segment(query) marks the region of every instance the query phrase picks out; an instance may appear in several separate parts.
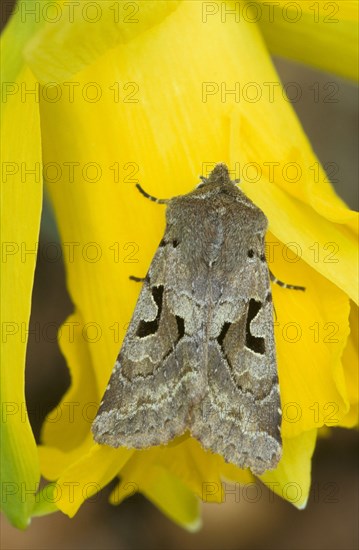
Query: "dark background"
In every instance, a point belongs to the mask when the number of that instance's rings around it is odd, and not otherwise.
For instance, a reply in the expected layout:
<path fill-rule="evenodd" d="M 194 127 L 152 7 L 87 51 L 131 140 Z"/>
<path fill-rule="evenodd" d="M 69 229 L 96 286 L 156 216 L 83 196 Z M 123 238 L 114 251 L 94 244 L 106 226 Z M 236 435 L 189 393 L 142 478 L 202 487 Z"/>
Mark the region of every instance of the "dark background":
<path fill-rule="evenodd" d="M 1 547 L 5 550 L 51 549 L 86 550 L 148 550 L 152 549 L 181 550 L 350 550 L 358 548 L 358 511 L 357 432 L 338 428 L 332 430 L 329 436 L 318 441 L 313 461 L 312 491 L 307 508 L 301 512 L 278 497 L 272 495 L 263 487 L 263 495 L 259 502 L 251 503 L 247 501 L 236 502 L 231 494 L 223 505 L 203 504 L 203 529 L 195 534 L 190 534 L 172 523 L 141 495 L 135 495 L 116 508 L 106 502 L 112 486 L 106 488 L 91 502 L 86 502 L 72 521 L 60 513 L 34 520 L 26 532 L 16 531 L 2 516 Z M 328 82 L 336 82 L 339 87 L 339 99 L 337 103 L 313 102 L 313 94 L 308 92 L 293 105 L 320 161 L 337 163 L 339 170 L 335 186 L 339 195 L 354 209 L 358 209 L 357 118 L 357 88 L 350 83 L 287 61 L 276 59 L 275 63 L 283 83 L 296 81 L 305 91 L 316 81 L 322 87 Z M 48 411 L 58 403 L 70 382 L 66 365 L 56 343 L 38 342 L 30 336 L 27 357 L 27 398 L 33 429 L 38 439 L 42 421 Z M 39 256 L 35 278 L 31 324 L 53 322 L 60 326 L 73 308 L 66 290 L 64 266 L 59 262 L 49 263 Z M 49 205 L 45 201 L 41 231 L 40 247 L 57 239 L 56 228 Z M 31 415 L 35 408 L 44 415 Z"/>

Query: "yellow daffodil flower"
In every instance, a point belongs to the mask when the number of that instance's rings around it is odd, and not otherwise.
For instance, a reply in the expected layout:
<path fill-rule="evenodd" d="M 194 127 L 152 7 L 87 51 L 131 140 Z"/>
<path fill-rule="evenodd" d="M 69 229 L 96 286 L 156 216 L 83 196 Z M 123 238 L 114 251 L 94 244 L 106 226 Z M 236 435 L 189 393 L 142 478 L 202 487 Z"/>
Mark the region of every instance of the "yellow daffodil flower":
<path fill-rule="evenodd" d="M 45 3 L 21 0 L 3 35 L 2 199 L 3 281 L 2 442 L 2 508 L 13 524 L 24 529 L 31 517 L 59 510 L 73 517 L 83 502 L 118 475 L 120 480 L 110 499 L 115 504 L 139 490 L 173 520 L 193 531 L 200 524 L 199 501 L 220 502 L 225 498 L 222 480 L 246 484 L 254 481 L 252 474 L 225 463 L 221 457 L 204 451 L 199 443 L 186 435 L 165 446 L 139 451 L 95 445 L 90 427 L 111 372 L 139 293 L 139 286 L 128 279 L 130 275 L 144 276 L 163 232 L 165 220 L 163 207 L 144 200 L 134 187 L 137 181 L 154 196 L 169 197 L 191 191 L 199 174 L 207 175 L 216 162 L 225 161 L 235 177 L 241 177 L 241 188 L 262 209 L 270 221 L 267 246 L 269 267 L 279 279 L 306 287 L 305 294 L 273 287 L 276 314 L 275 331 L 283 413 L 283 456 L 277 469 L 260 476 L 274 491 L 300 508 L 305 506 L 310 486 L 311 459 L 319 429 L 324 426 L 354 426 L 357 420 L 355 303 L 357 299 L 356 246 L 357 218 L 336 195 L 318 161 L 283 90 L 269 54 L 280 54 L 355 80 L 356 74 L 357 3 L 341 1 L 333 12 L 326 2 L 229 2 L 165 1 Z M 27 416 L 23 414 L 26 338 L 20 338 L 20 325 L 28 326 L 36 255 L 25 254 L 38 239 L 42 197 L 42 177 L 50 195 L 59 228 L 74 312 L 60 330 L 59 342 L 71 373 L 71 386 L 43 426 L 41 447 L 36 447 Z M 51 483 L 38 492 L 39 473 Z"/>

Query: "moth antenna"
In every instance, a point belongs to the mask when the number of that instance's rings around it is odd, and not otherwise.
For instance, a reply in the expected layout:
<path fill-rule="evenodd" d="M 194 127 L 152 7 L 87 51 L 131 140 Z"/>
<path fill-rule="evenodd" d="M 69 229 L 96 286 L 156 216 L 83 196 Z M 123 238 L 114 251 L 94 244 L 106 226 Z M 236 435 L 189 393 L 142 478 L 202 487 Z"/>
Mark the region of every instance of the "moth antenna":
<path fill-rule="evenodd" d="M 272 272 L 270 270 L 270 278 L 272 282 L 282 287 L 287 289 L 304 291 L 307 289 L 306 288 L 302 286 L 292 285 L 286 283 L 276 278 Z"/>
<path fill-rule="evenodd" d="M 159 204 L 167 204 L 169 201 L 169 199 L 159 199 L 149 194 L 137 183 L 136 186 L 140 193 L 148 199 Z"/>

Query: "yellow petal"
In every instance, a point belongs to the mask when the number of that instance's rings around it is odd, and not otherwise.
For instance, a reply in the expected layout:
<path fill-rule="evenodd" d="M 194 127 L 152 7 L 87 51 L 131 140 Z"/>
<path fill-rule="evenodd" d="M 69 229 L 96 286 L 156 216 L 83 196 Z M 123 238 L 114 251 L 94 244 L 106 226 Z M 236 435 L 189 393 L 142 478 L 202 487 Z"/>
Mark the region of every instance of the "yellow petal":
<path fill-rule="evenodd" d="M 293 59 L 329 72 L 353 79 L 358 79 L 358 3 L 350 1 L 330 2 L 324 1 L 310 2 L 306 1 L 290 2 L 285 1 L 265 2 L 258 5 L 260 12 L 257 16 L 264 38 L 271 53 Z M 253 15 L 248 15 L 253 19 Z"/>
<path fill-rule="evenodd" d="M 1 230 L 3 253 L 1 268 L 2 294 L 2 369 L 1 396 L 2 406 L 5 413 L 1 426 L 2 508 L 12 523 L 18 527 L 23 528 L 27 525 L 34 502 L 34 494 L 37 490 L 39 479 L 39 469 L 36 445 L 28 419 L 25 402 L 24 373 L 27 337 L 29 326 L 32 288 L 36 259 L 36 244 L 38 240 L 42 200 L 41 148 L 38 106 L 35 101 L 22 101 L 21 93 L 16 91 L 23 84 L 30 88 L 34 88 L 35 82 L 30 71 L 25 69 L 20 72 L 18 79 L 14 84 L 14 92 L 3 105 L 1 149 L 2 173 L 1 201 L 3 214 L 1 222 Z"/>
<path fill-rule="evenodd" d="M 181 479 L 199 498 L 204 499 L 208 498 L 216 502 L 222 502 L 222 497 L 220 471 L 221 467 L 224 462 L 220 456 L 204 450 L 199 442 L 190 437 L 178 445 L 169 447 L 163 450 L 157 457 L 157 462 Z"/>
<path fill-rule="evenodd" d="M 273 300 L 276 314 L 275 327 L 275 335 L 283 417 L 282 434 L 287 438 L 326 424 L 337 425 L 349 409 L 349 400 L 345 384 L 343 367 L 341 359 L 349 334 L 349 300 L 345 294 L 306 263 L 298 259 L 291 249 L 287 249 L 269 233 L 267 237 L 267 256 L 270 268 L 280 280 L 306 287 L 305 292 L 285 289 L 272 284 Z"/>
<path fill-rule="evenodd" d="M 165 448 L 161 448 L 156 458 L 156 462 L 170 471 L 184 482 L 198 497 L 207 502 L 222 502 L 224 497 L 222 489 L 222 477 L 236 481 L 246 482 L 252 479 L 251 474 L 247 471 L 239 469 L 232 465 L 226 464 L 222 457 L 204 449 L 199 442 L 191 437 L 189 437 L 177 445 L 172 445 Z"/>
<path fill-rule="evenodd" d="M 358 351 L 359 347 L 358 336 L 359 332 L 358 327 L 358 309 L 356 305 L 352 303 L 351 306 L 350 321 L 351 331 L 347 346 L 344 351 L 342 362 L 343 360 L 345 382 L 350 408 L 346 416 L 340 420 L 339 425 L 350 428 L 358 425 L 358 390 L 359 386 L 358 373 Z"/>
<path fill-rule="evenodd" d="M 271 490 L 300 509 L 305 507 L 309 496 L 311 477 L 311 459 L 314 451 L 316 440 L 316 429 L 303 433 L 297 437 L 283 439 L 283 456 L 276 470 L 267 472 L 259 477 Z"/>
<path fill-rule="evenodd" d="M 90 352 L 83 339 L 88 334 L 91 339 L 91 331 L 96 324 L 87 324 L 87 328 L 80 314 L 69 317 L 61 327 L 59 335 L 59 344 L 71 370 L 71 386 L 64 396 L 60 404 L 51 411 L 47 417 L 42 433 L 42 442 L 50 447 L 56 447 L 64 451 L 69 451 L 75 449 L 75 454 L 80 452 L 79 448 L 89 434 L 89 430 L 98 408 L 99 395 Z M 82 335 L 76 338 L 76 334 Z"/>
<path fill-rule="evenodd" d="M 88 433 L 86 439 L 71 450 L 61 450 L 58 448 L 47 445 L 40 445 L 38 448 L 42 475 L 49 480 L 57 480 L 65 470 L 69 468 L 74 463 L 84 456 L 87 456 L 94 445 L 94 442 L 90 433 Z M 61 438 L 60 443 L 63 442 Z"/>
<path fill-rule="evenodd" d="M 169 448 L 156 448 L 137 452 L 121 471 L 122 480 L 111 495 L 111 503 L 119 503 L 126 497 L 135 492 L 140 491 L 160 509 L 164 514 L 177 523 L 192 532 L 198 530 L 201 524 L 199 509 L 199 502 L 192 492 L 182 480 L 163 464 L 164 455 L 168 456 Z M 178 461 L 178 457 L 174 453 L 175 460 Z"/>
<path fill-rule="evenodd" d="M 117 473 L 131 457 L 134 451 L 127 449 L 114 449 L 107 446 L 103 446 L 93 445 L 89 452 L 80 459 L 72 464 L 65 470 L 56 484 L 58 493 L 56 503 L 59 509 L 70 517 L 74 516 L 81 505 L 84 501 L 97 493 L 115 477 Z"/>
<path fill-rule="evenodd" d="M 181 481 L 164 468 L 157 466 L 146 480 L 146 484 L 141 486 L 141 492 L 150 500 L 166 515 L 171 519 L 191 532 L 197 531 L 201 526 L 200 512 L 198 499 L 194 496 L 193 492 L 186 487 Z"/>
<path fill-rule="evenodd" d="M 25 52 L 26 59 L 30 60 L 33 71 L 40 82 L 46 83 L 51 82 L 66 81 L 111 48 L 129 41 L 154 26 L 158 25 L 176 9 L 180 2 L 176 0 L 169 2 L 162 0 L 134 2 L 114 2 L 110 0 L 101 0 L 100 3 L 85 5 L 77 4 L 57 3 L 55 20 L 49 20 L 27 45 Z"/>
<path fill-rule="evenodd" d="M 135 457 L 129 461 L 120 473 L 122 479 L 111 495 L 111 503 L 118 504 L 135 492 L 140 491 L 162 509 L 172 510 L 172 512 L 165 512 L 177 522 L 191 530 L 198 526 L 198 507 L 195 500 L 191 499 L 192 504 L 187 511 L 188 491 L 191 491 L 204 502 L 223 502 L 225 495 L 225 490 L 222 479 L 238 483 L 249 483 L 254 479 L 249 471 L 241 470 L 233 465 L 225 463 L 222 457 L 205 450 L 198 441 L 190 437 L 178 438 L 166 447 L 157 447 L 136 453 Z M 172 480 L 181 485 L 181 492 L 185 501 L 176 503 L 176 498 L 169 493 L 162 495 L 160 504 L 157 500 L 158 494 L 153 495 L 152 483 L 148 486 L 148 478 L 153 476 L 158 481 L 158 476 L 163 477 L 163 472 L 168 472 Z M 184 503 L 183 511 L 175 513 L 176 507 L 180 506 L 179 511 Z M 190 512 L 190 517 L 185 516 Z"/>

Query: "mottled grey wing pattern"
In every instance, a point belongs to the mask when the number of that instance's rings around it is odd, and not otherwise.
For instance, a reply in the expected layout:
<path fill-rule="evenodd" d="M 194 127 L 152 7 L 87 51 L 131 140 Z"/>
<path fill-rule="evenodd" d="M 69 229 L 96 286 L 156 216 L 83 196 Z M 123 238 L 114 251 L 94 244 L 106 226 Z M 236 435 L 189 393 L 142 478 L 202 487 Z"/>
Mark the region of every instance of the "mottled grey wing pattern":
<path fill-rule="evenodd" d="M 281 457 L 281 444 L 280 427 L 281 417 L 279 391 L 276 369 L 274 345 L 270 338 L 273 332 L 271 303 L 252 298 L 246 304 L 246 312 L 231 323 L 225 323 L 220 332 L 210 338 L 208 344 L 208 390 L 203 399 L 195 409 L 191 421 L 191 433 L 207 448 L 222 455 L 226 460 L 243 468 L 248 466 L 253 473 L 260 474 L 267 470 L 275 467 Z"/>
<path fill-rule="evenodd" d="M 264 254 L 264 240 L 267 224 L 264 214 L 230 182 L 228 175 L 215 178 L 210 179 L 190 194 L 169 200 L 166 231 L 152 262 L 125 339 L 93 427 L 96 441 L 114 446 L 142 448 L 165 443 L 188 429 L 207 449 L 220 454 L 228 461 L 259 474 L 276 466 L 281 454 L 280 421 L 280 405 L 274 343 L 272 309 L 269 276 Z"/>
<path fill-rule="evenodd" d="M 170 288 L 166 288 L 167 270 L 170 260 L 172 244 L 160 246 L 153 260 L 138 300 L 130 325 L 93 427 L 95 438 L 98 442 L 117 447 L 121 445 L 137 448 L 143 448 L 166 443 L 177 435 L 181 434 L 188 428 L 189 407 L 200 400 L 206 383 L 195 359 L 198 353 L 195 341 L 186 333 L 181 308 L 176 311 L 173 294 Z"/>

